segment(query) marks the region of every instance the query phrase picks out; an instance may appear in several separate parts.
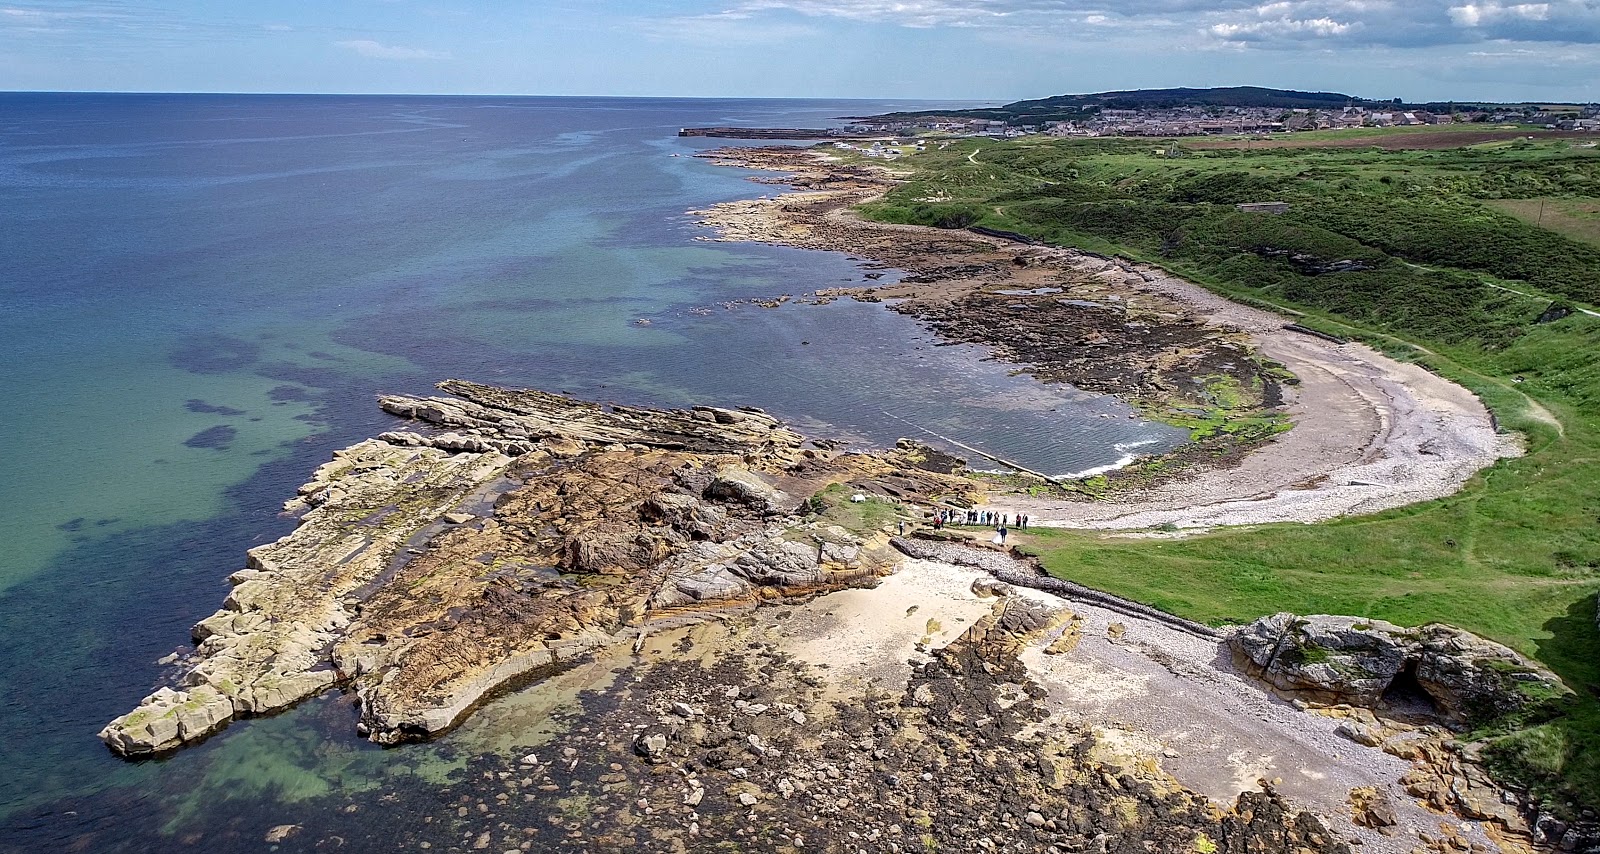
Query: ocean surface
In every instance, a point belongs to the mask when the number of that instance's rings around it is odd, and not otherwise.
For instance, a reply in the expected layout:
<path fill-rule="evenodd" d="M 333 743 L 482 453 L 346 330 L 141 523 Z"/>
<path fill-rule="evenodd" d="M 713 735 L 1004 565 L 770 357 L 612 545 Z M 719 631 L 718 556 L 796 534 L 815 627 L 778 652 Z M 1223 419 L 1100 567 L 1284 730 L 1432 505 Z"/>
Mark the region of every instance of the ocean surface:
<path fill-rule="evenodd" d="M 1038 384 L 976 346 L 942 346 L 912 318 L 853 300 L 765 309 L 748 301 L 865 281 L 860 263 L 838 254 L 706 241 L 689 210 L 775 191 L 690 156 L 724 141 L 677 138 L 678 127 L 700 125 L 829 126 L 841 117 L 932 105 L 862 101 L 0 94 L 0 371 L 6 379 L 9 436 L 0 467 L 0 850 L 198 850 L 381 786 L 422 793 L 459 775 L 473 752 L 514 749 L 539 724 L 522 691 L 493 703 L 458 732 L 429 744 L 382 751 L 354 738 L 347 699 L 319 698 L 276 717 L 245 722 L 165 760 L 129 764 L 111 756 L 94 733 L 169 676 L 156 661 L 186 642 L 190 625 L 218 608 L 246 549 L 292 530 L 278 507 L 333 450 L 394 426 L 373 402 L 379 392 L 427 393 L 437 380 L 458 377 L 639 405 L 758 405 L 812 434 L 873 448 L 907 435 L 940 445 L 943 436 L 1049 472 L 1082 472 L 1177 443 L 1181 433 L 1133 418 L 1116 400 Z"/>

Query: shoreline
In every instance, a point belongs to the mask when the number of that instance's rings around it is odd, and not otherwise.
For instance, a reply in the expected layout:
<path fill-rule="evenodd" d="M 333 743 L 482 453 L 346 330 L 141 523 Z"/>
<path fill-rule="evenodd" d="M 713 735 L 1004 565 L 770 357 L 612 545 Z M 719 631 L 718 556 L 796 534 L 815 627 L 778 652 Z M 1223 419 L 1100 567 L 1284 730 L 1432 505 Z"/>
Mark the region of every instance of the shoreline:
<path fill-rule="evenodd" d="M 1417 722 L 1378 699 L 1340 689 L 1309 703 L 1289 693 L 1321 688 L 1292 672 L 1256 673 L 1238 657 L 1240 639 L 1271 630 L 1271 617 L 1237 630 L 1215 630 L 1043 577 L 1035 565 L 993 548 L 890 537 L 934 508 L 980 504 L 985 490 L 939 450 L 903 440 L 894 450 L 859 454 L 802 436 L 759 409 L 650 410 L 453 380 L 438 385 L 448 396 L 382 395 L 378 405 L 406 425 L 335 453 L 285 506 L 302 520 L 294 534 L 254 549 L 220 610 L 194 627 L 195 651 L 176 662 L 163 687 L 100 733 L 112 751 L 134 758 L 164 754 L 245 717 L 264 716 L 337 686 L 356 695 L 356 733 L 386 746 L 444 735 L 506 689 L 538 680 L 560 694 L 566 667 L 591 660 L 615 664 L 616 681 L 591 693 L 529 752 L 495 750 L 472 759 L 482 778 L 407 838 L 456 844 L 652 850 L 710 840 L 827 850 L 927 848 L 1085 851 L 1108 840 L 1165 839 L 1184 849 L 1348 851 L 1519 850 L 1527 804 L 1514 806 L 1467 757 L 1456 761 L 1443 714 Z M 863 234 L 852 254 L 910 273 L 894 284 L 822 294 L 888 300 L 951 340 L 983 343 L 1036 378 L 1120 396 L 1146 409 L 1197 407 L 1228 382 L 1251 412 L 1335 399 L 1341 387 L 1370 425 L 1352 432 L 1325 416 L 1308 436 L 1334 466 L 1392 463 L 1396 447 L 1420 440 L 1458 470 L 1472 464 L 1475 433 L 1452 445 L 1454 420 L 1472 421 L 1471 395 L 1440 380 L 1419 392 L 1365 354 L 1280 330 L 1282 324 L 1145 268 L 1080 253 L 853 220 L 842 203 L 873 188 L 867 179 L 854 191 L 830 192 L 820 216 L 771 219 L 816 244 Z M 1245 478 L 1279 441 L 1164 490 Z M 1115 511 L 1116 503 L 1043 501 L 1035 522 L 1056 523 L 1046 512 Z M 1305 371 L 1300 387 L 1283 388 L 1256 351 Z M 396 796 L 374 792 L 318 817 L 323 822 Z M 320 827 L 272 831 L 343 840 L 331 821 Z M 1453 709 L 1476 680 L 1438 687 Z M 420 790 L 419 813 L 439 808 Z M 1387 396 L 1362 397 L 1363 381 Z"/>
<path fill-rule="evenodd" d="M 962 230 L 866 222 L 852 208 L 879 197 L 896 178 L 887 169 L 850 166 L 808 148 L 720 149 L 700 155 L 719 165 L 783 172 L 788 178 L 758 177 L 758 183 L 787 185 L 795 190 L 777 197 L 726 203 L 694 213 L 724 241 L 750 241 L 841 252 L 909 274 L 900 283 L 819 291 L 821 297 L 847 296 L 870 301 L 905 300 L 894 309 L 918 316 L 948 340 L 973 340 L 952 330 L 980 311 L 1015 298 L 1015 293 L 1050 289 L 1088 309 L 1091 304 L 1142 306 L 1159 322 L 1192 324 L 1289 370 L 1300 382 L 1281 385 L 1278 412 L 1294 427 L 1217 461 L 1201 463 L 1153 485 L 1128 488 L 1096 501 L 1008 495 L 1005 509 L 1029 513 L 1038 526 L 1105 530 L 1190 529 L 1283 522 L 1308 523 L 1380 511 L 1454 494 L 1480 469 L 1524 452 L 1519 437 L 1498 433 L 1491 415 L 1471 392 L 1419 367 L 1397 361 L 1359 343 L 1340 344 L 1283 329 L 1291 319 L 1237 303 L 1154 267 L 1062 248 L 1027 246 Z M 1045 382 L 1069 382 L 1087 391 L 1112 394 L 1142 408 L 1169 404 L 1139 386 L 1039 361 L 1053 357 L 1071 359 L 1070 350 L 1024 352 L 997 339 L 997 352 Z M 1159 336 L 1152 335 L 1120 354 L 1160 367 Z"/>

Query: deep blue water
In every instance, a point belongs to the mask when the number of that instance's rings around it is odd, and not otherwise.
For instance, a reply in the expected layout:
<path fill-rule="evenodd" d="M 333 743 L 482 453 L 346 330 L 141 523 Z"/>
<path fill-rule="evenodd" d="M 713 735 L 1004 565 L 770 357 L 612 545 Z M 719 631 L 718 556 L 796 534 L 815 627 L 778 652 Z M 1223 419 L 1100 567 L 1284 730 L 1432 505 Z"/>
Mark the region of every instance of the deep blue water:
<path fill-rule="evenodd" d="M 154 661 L 185 641 L 190 624 L 217 608 L 246 548 L 289 531 L 277 507 L 330 451 L 388 427 L 372 400 L 378 392 L 425 392 L 448 376 L 565 391 L 618 403 L 760 405 L 814 434 L 885 446 L 900 436 L 945 435 L 1050 472 L 1078 471 L 1116 461 L 1131 443 L 1172 444 L 1175 432 L 1131 419 L 1117 402 L 1036 384 L 970 346 L 940 347 L 914 320 L 855 301 L 771 309 L 720 304 L 863 281 L 857 262 L 828 253 L 707 242 L 687 211 L 772 190 L 687 155 L 719 143 L 675 137 L 679 126 L 721 124 L 820 126 L 905 103 L 662 99 L 77 95 L 0 93 L 0 370 L 8 381 L 10 440 L 0 457 L 0 821 L 65 844 L 96 823 L 137 815 L 168 834 L 208 821 L 202 799 L 220 795 L 262 811 L 407 772 L 427 781 L 449 771 L 449 743 L 377 752 L 350 737 L 347 708 L 317 700 L 277 718 L 245 723 L 167 761 L 131 764 L 110 757 L 93 733 L 148 692 L 163 674 Z M 455 746 L 498 737 L 480 728 Z"/>

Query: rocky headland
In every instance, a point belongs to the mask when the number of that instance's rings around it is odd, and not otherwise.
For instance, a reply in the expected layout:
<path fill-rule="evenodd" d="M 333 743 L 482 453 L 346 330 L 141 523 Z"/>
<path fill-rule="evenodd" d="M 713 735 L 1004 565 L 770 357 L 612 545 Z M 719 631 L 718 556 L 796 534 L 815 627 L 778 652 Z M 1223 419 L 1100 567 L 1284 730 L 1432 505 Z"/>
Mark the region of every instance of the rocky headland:
<path fill-rule="evenodd" d="M 194 626 L 195 649 L 176 684 L 160 689 L 100 734 L 111 748 L 129 757 L 163 751 L 203 737 L 237 716 L 268 714 L 339 684 L 353 689 L 363 701 L 359 730 L 373 741 L 389 743 L 441 733 L 489 692 L 514 680 L 545 673 L 596 647 L 634 637 L 662 623 L 870 582 L 893 567 L 884 533 L 830 525 L 801 505 L 833 484 L 847 484 L 852 493 L 908 502 L 971 501 L 973 482 L 950 475 L 951 459 L 909 443 L 884 454 L 841 453 L 810 446 L 765 413 L 704 407 L 676 412 L 603 406 L 548 394 L 452 381 L 440 385 L 454 397 L 384 396 L 381 407 L 426 429 L 390 432 L 338 452 L 285 508 L 303 514 L 293 534 L 252 551 L 222 609 Z"/>

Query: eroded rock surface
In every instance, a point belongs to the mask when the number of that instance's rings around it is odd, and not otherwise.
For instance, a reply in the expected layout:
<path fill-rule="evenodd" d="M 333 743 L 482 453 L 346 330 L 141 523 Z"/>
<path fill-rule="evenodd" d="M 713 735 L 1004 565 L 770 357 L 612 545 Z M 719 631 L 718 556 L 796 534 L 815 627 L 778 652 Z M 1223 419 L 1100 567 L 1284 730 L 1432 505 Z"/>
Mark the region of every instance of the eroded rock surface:
<path fill-rule="evenodd" d="M 1261 618 L 1230 637 L 1229 644 L 1249 672 L 1281 691 L 1316 701 L 1372 707 L 1418 701 L 1448 724 L 1463 725 L 1489 721 L 1567 690 L 1555 676 L 1506 647 L 1457 628 L 1436 623 L 1411 630 L 1381 621 L 1340 616 L 1279 614 Z"/>
<path fill-rule="evenodd" d="M 890 500 L 962 499 L 971 484 L 925 466 L 929 456 L 910 444 L 876 456 L 804 449 L 802 437 L 761 412 L 704 407 L 666 411 L 599 405 L 549 394 L 450 381 L 440 385 L 456 397 L 384 396 L 379 404 L 390 413 L 424 422 L 418 429 L 390 432 L 338 452 L 287 507 L 305 513 L 296 532 L 252 551 L 221 611 L 195 625 L 196 652 L 176 684 L 158 691 L 100 733 L 111 749 L 128 756 L 159 752 L 202 737 L 236 716 L 266 714 L 340 684 L 350 684 L 362 700 L 361 731 L 375 741 L 389 743 L 442 732 L 497 686 L 562 665 L 598 646 L 648 630 L 656 621 L 873 582 L 897 562 L 882 533 L 848 529 L 802 512 L 804 500 L 835 483 Z"/>
<path fill-rule="evenodd" d="M 836 676 L 789 656 L 756 624 L 729 626 L 715 641 L 686 637 L 673 646 L 693 647 L 695 655 L 646 656 L 629 669 L 616 688 L 586 698 L 582 727 L 544 745 L 536 757 L 488 757 L 481 772 L 509 797 L 486 796 L 484 813 L 448 810 L 434 822 L 448 825 L 454 839 L 485 839 L 490 850 L 593 851 L 743 850 L 852 852 L 937 851 L 1284 854 L 1348 854 L 1351 848 L 1312 813 L 1300 811 L 1269 788 L 1221 805 L 1186 789 L 1152 762 L 1125 764 L 1105 751 L 1093 729 L 1054 718 L 1016 653 L 1066 615 L 1062 608 L 1008 595 L 994 603 L 994 611 L 913 669 L 907 684 L 837 696 L 826 690 Z"/>

